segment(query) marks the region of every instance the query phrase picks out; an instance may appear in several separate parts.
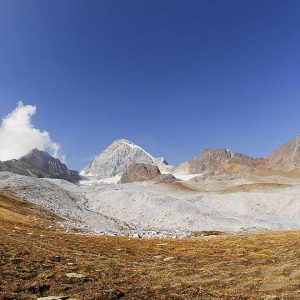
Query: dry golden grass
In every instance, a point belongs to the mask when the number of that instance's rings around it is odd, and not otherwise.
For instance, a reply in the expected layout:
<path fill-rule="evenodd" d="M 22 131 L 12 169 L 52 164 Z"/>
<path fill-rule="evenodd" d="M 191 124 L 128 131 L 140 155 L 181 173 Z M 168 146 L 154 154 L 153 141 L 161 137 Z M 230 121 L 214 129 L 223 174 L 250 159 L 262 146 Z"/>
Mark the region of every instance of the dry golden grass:
<path fill-rule="evenodd" d="M 242 184 L 230 187 L 224 189 L 219 191 L 219 193 L 223 194 L 230 193 L 243 192 L 260 191 L 264 191 L 276 189 L 282 189 L 287 188 L 293 186 L 289 184 L 271 183 L 252 183 L 250 184 Z"/>
<path fill-rule="evenodd" d="M 173 183 L 173 187 L 175 187 L 177 189 L 190 192 L 195 192 L 199 191 L 199 189 L 195 187 L 190 183 L 181 181 L 176 181 Z"/>
<path fill-rule="evenodd" d="M 47 214 L 38 207 L 5 194 L 0 194 L 0 299 L 34 299 L 38 296 L 53 295 L 64 295 L 82 299 L 252 299 L 300 299 L 300 231 L 290 231 L 248 235 L 244 236 L 230 235 L 220 235 L 213 238 L 203 237 L 180 239 L 137 239 L 122 237 L 90 236 L 73 233 L 64 233 L 60 231 L 55 216 Z M 84 274 L 85 278 L 68 278 L 65 274 L 72 272 Z"/>

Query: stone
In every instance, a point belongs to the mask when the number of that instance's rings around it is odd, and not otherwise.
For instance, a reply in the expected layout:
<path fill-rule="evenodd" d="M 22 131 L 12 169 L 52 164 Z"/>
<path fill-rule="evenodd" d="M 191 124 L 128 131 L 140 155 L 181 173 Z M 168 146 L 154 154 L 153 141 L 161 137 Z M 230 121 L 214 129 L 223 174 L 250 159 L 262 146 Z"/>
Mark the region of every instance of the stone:
<path fill-rule="evenodd" d="M 66 273 L 66 276 L 69 278 L 86 278 L 86 275 L 79 273 Z"/>
<path fill-rule="evenodd" d="M 162 260 L 164 261 L 168 261 L 173 260 L 176 258 L 174 257 L 167 257 Z"/>

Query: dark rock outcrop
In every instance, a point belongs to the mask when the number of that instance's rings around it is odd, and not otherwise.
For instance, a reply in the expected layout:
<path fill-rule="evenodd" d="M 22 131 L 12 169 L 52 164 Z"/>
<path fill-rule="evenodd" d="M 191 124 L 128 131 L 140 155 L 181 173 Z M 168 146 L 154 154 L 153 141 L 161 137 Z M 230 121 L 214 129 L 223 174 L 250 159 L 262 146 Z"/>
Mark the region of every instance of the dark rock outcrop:
<path fill-rule="evenodd" d="M 80 177 L 77 171 L 69 170 L 66 165 L 61 162 L 60 160 L 53 157 L 45 151 L 41 151 L 37 149 L 34 149 L 28 154 L 24 156 L 17 160 L 16 159 L 0 162 L 0 171 L 6 171 L 22 175 L 41 178 L 50 178 L 63 179 L 74 183 L 80 180 Z"/>
<path fill-rule="evenodd" d="M 152 180 L 160 177 L 161 175 L 159 168 L 156 166 L 151 164 L 139 163 L 134 163 L 127 167 L 121 176 L 120 183 L 140 182 L 145 181 Z"/>

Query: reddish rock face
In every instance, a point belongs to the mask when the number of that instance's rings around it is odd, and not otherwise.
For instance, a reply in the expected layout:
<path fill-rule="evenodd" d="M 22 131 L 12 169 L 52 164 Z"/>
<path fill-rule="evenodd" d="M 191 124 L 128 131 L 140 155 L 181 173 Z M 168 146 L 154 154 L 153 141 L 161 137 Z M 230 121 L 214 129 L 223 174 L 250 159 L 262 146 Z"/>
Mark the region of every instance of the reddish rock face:
<path fill-rule="evenodd" d="M 265 160 L 261 158 L 254 158 L 238 153 L 231 151 L 227 149 L 220 149 L 214 150 L 210 149 L 208 150 L 204 150 L 202 154 L 186 162 L 177 168 L 180 170 L 181 167 L 187 171 L 192 173 L 215 172 L 219 172 L 226 171 L 235 170 L 239 171 L 246 168 L 254 168 Z"/>
<path fill-rule="evenodd" d="M 156 166 L 151 164 L 139 163 L 133 163 L 126 169 L 121 177 L 120 182 L 121 183 L 140 182 L 145 181 L 152 180 L 159 177 L 161 174 L 159 168 Z"/>
<path fill-rule="evenodd" d="M 300 136 L 297 136 L 296 138 L 280 147 L 280 148 L 276 150 L 269 156 L 268 156 L 266 160 L 268 168 L 276 170 L 288 170 L 299 169 L 300 167 Z"/>

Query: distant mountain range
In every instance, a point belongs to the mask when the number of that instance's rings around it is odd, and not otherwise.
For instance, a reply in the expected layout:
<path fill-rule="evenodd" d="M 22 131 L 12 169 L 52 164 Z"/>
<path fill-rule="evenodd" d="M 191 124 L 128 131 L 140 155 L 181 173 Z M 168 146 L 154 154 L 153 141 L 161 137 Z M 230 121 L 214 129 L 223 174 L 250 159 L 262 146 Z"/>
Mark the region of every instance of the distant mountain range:
<path fill-rule="evenodd" d="M 199 155 L 183 163 L 176 167 L 169 165 L 164 158 L 156 158 L 139 146 L 130 141 L 124 139 L 116 140 L 102 152 L 83 170 L 81 174 L 86 175 L 90 175 L 102 177 L 113 177 L 117 175 L 121 175 L 128 166 L 133 163 L 141 163 L 157 165 L 162 173 L 189 173 L 193 174 L 214 173 L 234 173 L 243 172 L 270 171 L 274 170 L 287 171 L 300 168 L 300 138 L 298 135 L 295 139 L 284 145 L 265 158 L 260 158 L 252 157 L 226 149 L 209 149 L 205 150 Z"/>
<path fill-rule="evenodd" d="M 175 172 L 197 173 L 212 172 L 221 172 L 240 171 L 245 169 L 250 170 L 254 169 L 265 160 L 262 158 L 255 158 L 247 156 L 243 154 L 234 152 L 228 149 L 219 149 L 215 150 L 211 149 L 208 149 L 203 151 L 200 155 L 182 164 L 175 168 Z"/>
<path fill-rule="evenodd" d="M 66 165 L 61 162 L 60 160 L 53 157 L 46 152 L 35 149 L 31 151 L 31 152 L 17 160 L 16 159 L 0 162 L 0 171 L 7 171 L 18 174 L 23 175 L 34 177 L 45 178 L 52 178 L 63 179 L 72 182 L 76 182 L 80 180 L 80 177 L 77 171 L 69 170 Z"/>
<path fill-rule="evenodd" d="M 141 147 L 126 139 L 120 139 L 115 141 L 93 159 L 85 169 L 81 173 L 82 176 L 87 175 L 95 176 L 99 178 L 111 178 L 117 176 L 121 176 L 128 167 L 133 163 L 150 164 L 157 166 L 161 173 L 168 173 L 172 174 L 185 173 L 193 174 L 226 173 L 232 174 L 242 172 L 260 172 L 260 174 L 269 174 L 273 172 L 283 171 L 284 172 L 300 169 L 300 136 L 285 144 L 265 158 L 257 158 L 234 152 L 228 149 L 209 149 L 205 150 L 199 155 L 183 163 L 176 167 L 168 164 L 166 160 L 162 157 L 155 158 Z M 31 152 L 17 160 L 16 159 L 0 162 L 0 171 L 7 171 L 23 175 L 35 177 L 57 178 L 66 180 L 72 182 L 78 182 L 81 178 L 77 171 L 69 170 L 66 165 L 46 152 L 35 149 Z"/>
<path fill-rule="evenodd" d="M 281 147 L 265 158 L 258 158 L 247 156 L 243 154 L 234 152 L 228 149 L 205 150 L 199 155 L 175 168 L 175 172 L 198 173 L 229 173 L 267 171 L 289 171 L 300 168 L 300 138 L 299 136 Z"/>

